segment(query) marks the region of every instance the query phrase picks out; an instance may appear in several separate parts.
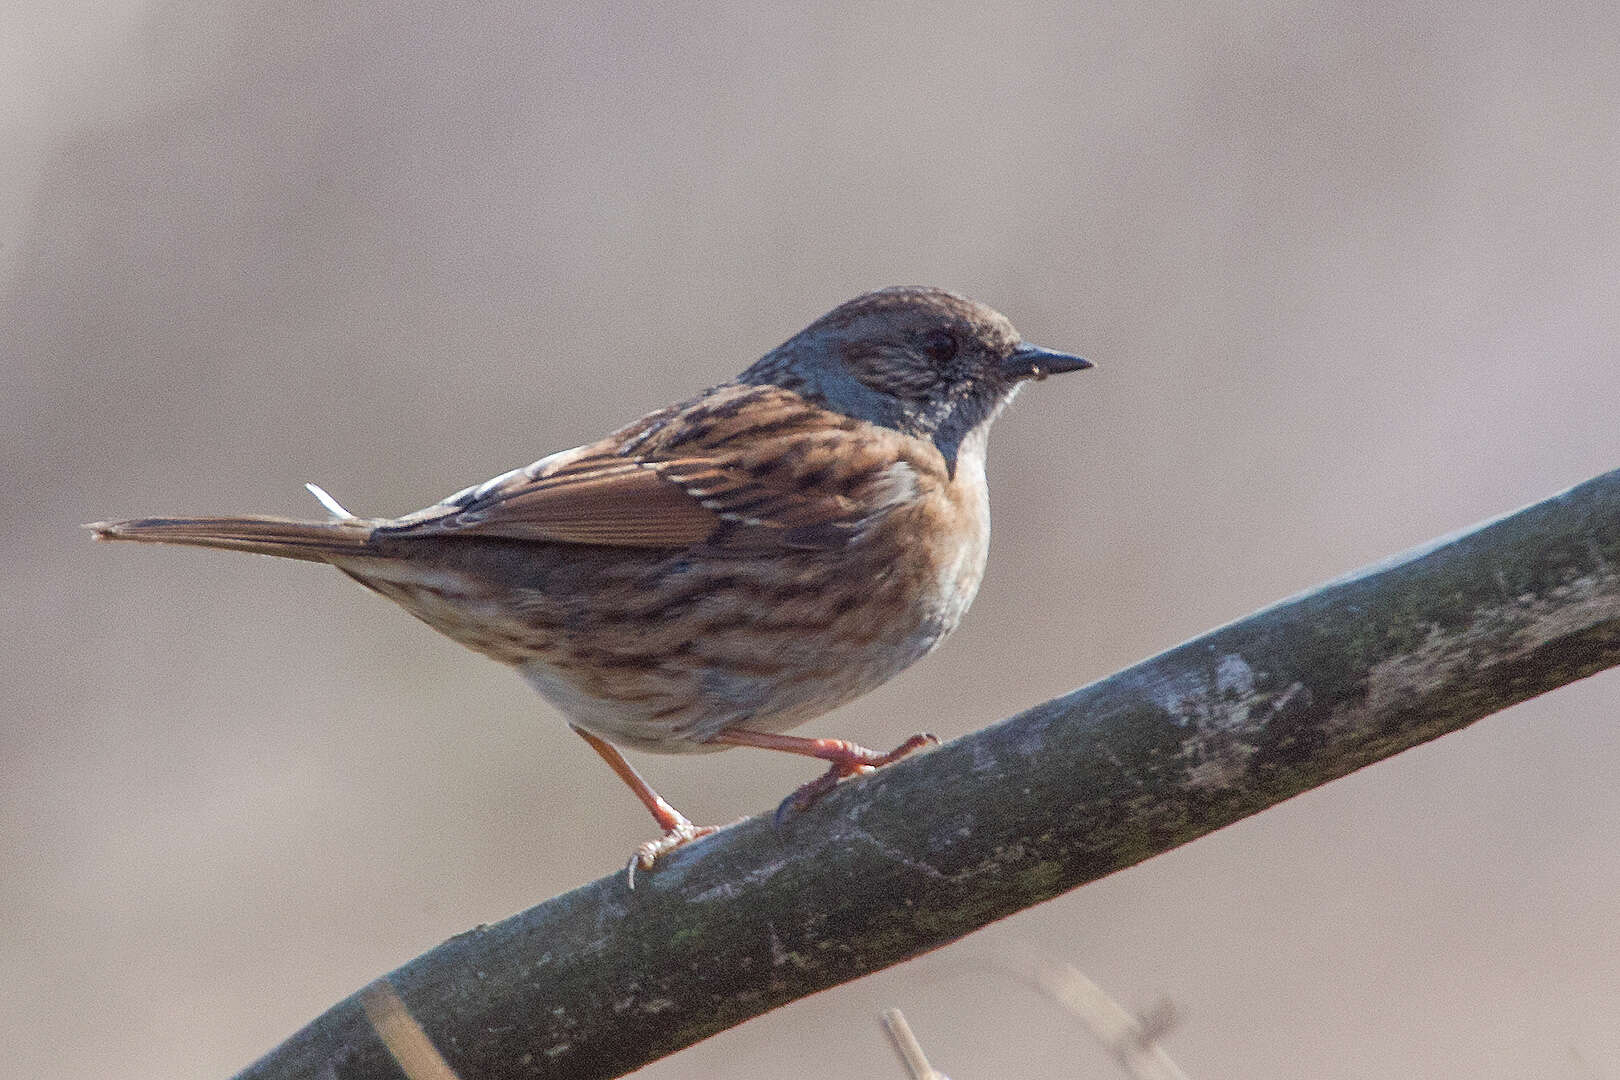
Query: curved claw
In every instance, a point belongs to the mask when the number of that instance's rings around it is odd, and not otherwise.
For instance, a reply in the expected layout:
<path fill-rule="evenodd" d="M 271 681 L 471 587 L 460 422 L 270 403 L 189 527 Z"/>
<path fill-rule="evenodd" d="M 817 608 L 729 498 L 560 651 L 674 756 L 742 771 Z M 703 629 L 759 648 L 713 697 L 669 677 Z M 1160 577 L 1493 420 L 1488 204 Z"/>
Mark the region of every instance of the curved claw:
<path fill-rule="evenodd" d="M 797 793 L 796 792 L 784 798 L 779 804 L 773 816 L 773 828 L 780 838 L 782 827 L 793 806 Z"/>
<path fill-rule="evenodd" d="M 644 843 L 632 854 L 626 866 L 626 882 L 629 889 L 635 889 L 635 874 L 638 867 L 645 872 L 651 871 L 658 858 L 688 843 L 717 832 L 719 826 L 697 826 L 683 819 L 658 839 Z"/>
<path fill-rule="evenodd" d="M 931 732 L 922 732 L 913 735 L 904 742 L 886 754 L 882 755 L 881 759 L 870 763 L 876 766 L 880 766 L 888 764 L 907 756 L 925 747 L 941 745 L 939 738 Z"/>

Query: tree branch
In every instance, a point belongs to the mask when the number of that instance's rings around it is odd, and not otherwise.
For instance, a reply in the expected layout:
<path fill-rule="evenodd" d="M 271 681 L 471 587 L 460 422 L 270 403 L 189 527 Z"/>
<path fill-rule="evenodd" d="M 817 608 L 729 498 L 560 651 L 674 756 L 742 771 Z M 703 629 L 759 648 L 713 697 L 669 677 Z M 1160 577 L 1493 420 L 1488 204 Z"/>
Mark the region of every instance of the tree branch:
<path fill-rule="evenodd" d="M 1620 474 L 1619 469 L 1536 505 L 1280 603 L 1079 690 L 837 790 L 776 835 L 766 814 L 670 855 L 631 892 L 617 873 L 507 919 L 457 936 L 397 970 L 388 979 L 450 1065 L 466 1078 L 567 1077 L 576 1080 L 616 1077 L 770 1009 L 937 948 L 998 919 L 1149 857 L 1476 719 L 1620 662 Z M 359 994 L 340 1003 L 245 1072 L 244 1080 L 402 1075 L 368 1023 Z"/>

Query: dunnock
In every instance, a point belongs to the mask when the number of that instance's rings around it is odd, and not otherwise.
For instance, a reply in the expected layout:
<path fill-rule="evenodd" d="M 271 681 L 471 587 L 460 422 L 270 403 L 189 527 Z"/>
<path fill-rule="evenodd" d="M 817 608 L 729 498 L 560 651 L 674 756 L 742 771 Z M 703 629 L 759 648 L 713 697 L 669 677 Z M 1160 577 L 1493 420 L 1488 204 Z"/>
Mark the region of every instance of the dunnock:
<path fill-rule="evenodd" d="M 885 754 L 839 740 L 801 738 L 781 733 L 873 689 L 928 652 L 954 629 L 978 590 L 991 530 L 984 463 L 988 428 L 1024 381 L 1092 366 L 1085 360 L 1024 343 L 1006 318 L 980 303 L 934 288 L 903 287 L 868 293 L 839 306 L 766 355 L 734 380 L 650 414 L 594 443 L 541 458 L 403 518 L 357 518 L 311 484 L 333 520 L 303 522 L 266 517 L 156 518 L 90 525 L 97 538 L 192 544 L 329 563 L 461 643 L 518 669 L 629 786 L 656 818 L 664 836 L 639 848 L 630 865 L 649 869 L 659 855 L 713 829 L 696 827 L 655 793 L 613 745 L 670 754 L 756 746 L 826 759 L 830 769 L 782 804 L 805 808 L 844 777 L 866 772 L 935 740 L 918 734 Z"/>

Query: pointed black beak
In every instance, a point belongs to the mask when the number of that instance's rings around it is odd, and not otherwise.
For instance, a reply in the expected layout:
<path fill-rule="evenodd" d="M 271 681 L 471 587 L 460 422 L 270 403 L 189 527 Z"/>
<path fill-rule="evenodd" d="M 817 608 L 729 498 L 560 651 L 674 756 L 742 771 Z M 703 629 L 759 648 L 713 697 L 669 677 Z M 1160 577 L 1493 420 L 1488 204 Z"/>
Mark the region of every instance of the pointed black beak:
<path fill-rule="evenodd" d="M 1026 342 L 1018 344 L 1001 363 L 1000 370 L 1005 376 L 1016 379 L 1028 378 L 1043 379 L 1049 375 L 1087 369 L 1094 366 L 1091 362 L 1077 356 L 1046 349 Z"/>

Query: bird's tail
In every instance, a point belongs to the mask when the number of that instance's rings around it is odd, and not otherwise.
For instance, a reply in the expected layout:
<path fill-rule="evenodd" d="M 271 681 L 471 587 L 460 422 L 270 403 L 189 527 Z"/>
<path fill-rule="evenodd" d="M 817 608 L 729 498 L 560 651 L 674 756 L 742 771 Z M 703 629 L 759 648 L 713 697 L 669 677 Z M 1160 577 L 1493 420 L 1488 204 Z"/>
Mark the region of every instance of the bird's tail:
<path fill-rule="evenodd" d="M 114 522 L 98 522 L 87 525 L 97 540 L 125 540 L 220 548 L 318 562 L 330 561 L 328 557 L 363 554 L 373 531 L 370 523 L 359 520 L 308 522 L 260 516 L 190 518 L 151 518 Z"/>
<path fill-rule="evenodd" d="M 97 522 L 86 525 L 97 540 L 125 540 L 220 548 L 323 563 L 333 556 L 364 554 L 376 523 L 352 515 L 316 485 L 306 485 L 333 515 L 334 521 L 311 522 L 265 516 L 185 518 L 151 518 L 112 522 Z"/>

